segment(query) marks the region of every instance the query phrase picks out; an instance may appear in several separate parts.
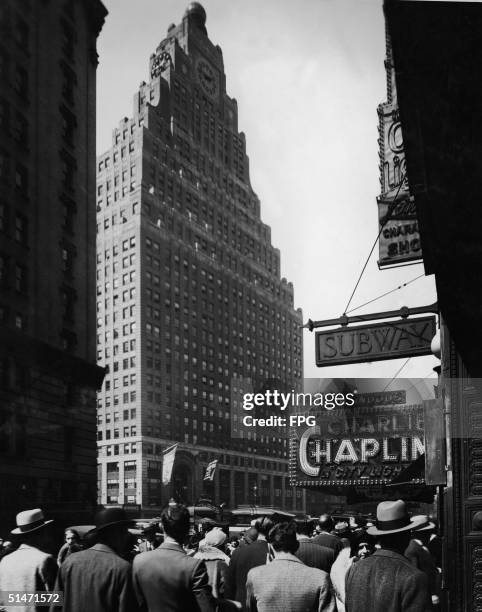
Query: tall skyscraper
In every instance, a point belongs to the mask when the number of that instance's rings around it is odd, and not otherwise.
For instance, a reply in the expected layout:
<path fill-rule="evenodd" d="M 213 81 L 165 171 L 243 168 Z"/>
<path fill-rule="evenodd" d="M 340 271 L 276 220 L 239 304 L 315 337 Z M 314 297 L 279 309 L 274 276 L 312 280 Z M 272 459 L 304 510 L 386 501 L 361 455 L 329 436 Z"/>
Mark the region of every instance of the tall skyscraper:
<path fill-rule="evenodd" d="M 212 490 L 214 501 L 232 506 L 252 502 L 302 509 L 303 493 L 288 486 L 288 440 L 278 431 L 244 431 L 238 426 L 241 413 L 238 394 L 250 379 L 255 389 L 275 383 L 299 391 L 302 377 L 302 312 L 294 309 L 293 285 L 280 277 L 280 253 L 271 245 L 270 228 L 260 220 L 260 203 L 250 184 L 245 135 L 238 131 L 237 102 L 228 96 L 221 49 L 208 39 L 205 12 L 199 3 L 190 3 L 179 26 L 171 25 L 149 62 L 150 82 L 142 82 L 134 100 L 133 118 L 124 118 L 113 132 L 112 147 L 97 159 L 97 351 L 98 361 L 109 370 L 98 398 L 98 436 L 100 477 L 100 501 L 105 504 L 134 504 L 157 509 L 173 494 L 187 502 L 194 502 L 202 491 L 204 470 L 211 460 L 218 459 Z M 179 443 L 170 487 L 161 485 L 162 450 Z"/>
<path fill-rule="evenodd" d="M 6 526 L 20 509 L 39 505 L 56 514 L 84 509 L 96 502 L 95 394 L 104 373 L 95 365 L 95 107 L 97 59 L 96 40 L 107 12 L 99 0 L 51 0 L 43 3 L 32 0 L 1 0 L 0 9 L 0 324 L 0 479 L 2 487 L 0 517 Z"/>

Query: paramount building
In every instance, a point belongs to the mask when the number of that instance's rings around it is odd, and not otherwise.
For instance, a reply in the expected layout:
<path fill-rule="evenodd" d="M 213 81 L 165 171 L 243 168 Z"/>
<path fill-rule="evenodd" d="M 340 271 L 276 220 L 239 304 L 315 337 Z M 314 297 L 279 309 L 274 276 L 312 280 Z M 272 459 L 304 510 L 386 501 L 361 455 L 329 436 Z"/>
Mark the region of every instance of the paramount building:
<path fill-rule="evenodd" d="M 237 129 L 237 101 L 227 96 L 222 51 L 207 38 L 205 11 L 198 3 L 191 3 L 179 26 L 170 25 L 166 36 L 149 60 L 150 82 L 142 82 L 134 100 L 133 118 L 124 118 L 113 132 L 112 147 L 97 159 L 97 361 L 109 369 L 97 402 L 100 502 L 106 504 L 134 504 L 157 510 L 173 494 L 186 502 L 194 502 L 202 492 L 205 469 L 212 460 L 218 459 L 211 493 L 215 501 L 232 507 L 245 503 L 271 504 L 291 509 L 304 509 L 303 492 L 290 487 L 288 473 L 288 440 L 278 432 L 247 431 L 240 436 L 231 436 L 240 409 L 233 398 L 248 378 L 259 389 L 275 380 L 287 389 L 300 390 L 302 375 L 302 311 L 294 309 L 293 285 L 280 277 L 280 252 L 271 245 L 270 228 L 260 220 L 260 203 L 251 186 L 244 134 Z M 170 486 L 161 485 L 162 452 L 179 442 Z"/>

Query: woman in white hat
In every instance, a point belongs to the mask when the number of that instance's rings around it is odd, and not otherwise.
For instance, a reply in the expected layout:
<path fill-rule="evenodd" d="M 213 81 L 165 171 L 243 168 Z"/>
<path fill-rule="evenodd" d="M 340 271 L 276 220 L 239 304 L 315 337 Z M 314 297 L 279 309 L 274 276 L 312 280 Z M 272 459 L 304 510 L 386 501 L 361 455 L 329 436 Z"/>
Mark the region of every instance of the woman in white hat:
<path fill-rule="evenodd" d="M 215 527 L 206 533 L 204 539 L 200 541 L 198 551 L 193 557 L 197 559 L 202 559 L 205 563 L 209 579 L 209 583 L 212 589 L 213 595 L 216 599 L 224 597 L 224 589 L 228 570 L 229 558 L 221 549 L 227 537 L 224 531 L 220 527 Z"/>

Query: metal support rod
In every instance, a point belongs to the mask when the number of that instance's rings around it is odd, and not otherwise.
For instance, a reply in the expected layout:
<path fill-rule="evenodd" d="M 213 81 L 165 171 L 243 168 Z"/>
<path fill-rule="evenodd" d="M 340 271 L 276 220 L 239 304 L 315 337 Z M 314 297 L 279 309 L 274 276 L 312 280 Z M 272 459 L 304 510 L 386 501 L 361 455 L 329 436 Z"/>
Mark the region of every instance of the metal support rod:
<path fill-rule="evenodd" d="M 336 326 L 334 325 L 346 326 L 351 323 L 357 322 L 378 320 L 392 318 L 396 317 L 407 318 L 411 315 L 433 313 L 438 314 L 438 303 L 436 302 L 431 305 L 411 308 L 404 306 L 397 310 L 349 316 L 343 315 L 338 318 L 325 320 L 313 321 L 309 318 L 308 322 L 300 327 L 309 329 L 311 331 L 316 328 L 323 327 Z"/>

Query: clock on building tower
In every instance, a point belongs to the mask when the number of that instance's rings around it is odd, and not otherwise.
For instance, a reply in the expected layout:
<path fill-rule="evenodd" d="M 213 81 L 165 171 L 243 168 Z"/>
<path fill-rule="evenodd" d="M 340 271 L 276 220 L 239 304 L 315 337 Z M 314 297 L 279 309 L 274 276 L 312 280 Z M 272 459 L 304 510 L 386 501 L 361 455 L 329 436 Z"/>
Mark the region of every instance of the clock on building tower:
<path fill-rule="evenodd" d="M 219 81 L 217 73 L 207 60 L 200 58 L 196 64 L 196 71 L 197 79 L 204 93 L 214 99 L 219 93 Z"/>

